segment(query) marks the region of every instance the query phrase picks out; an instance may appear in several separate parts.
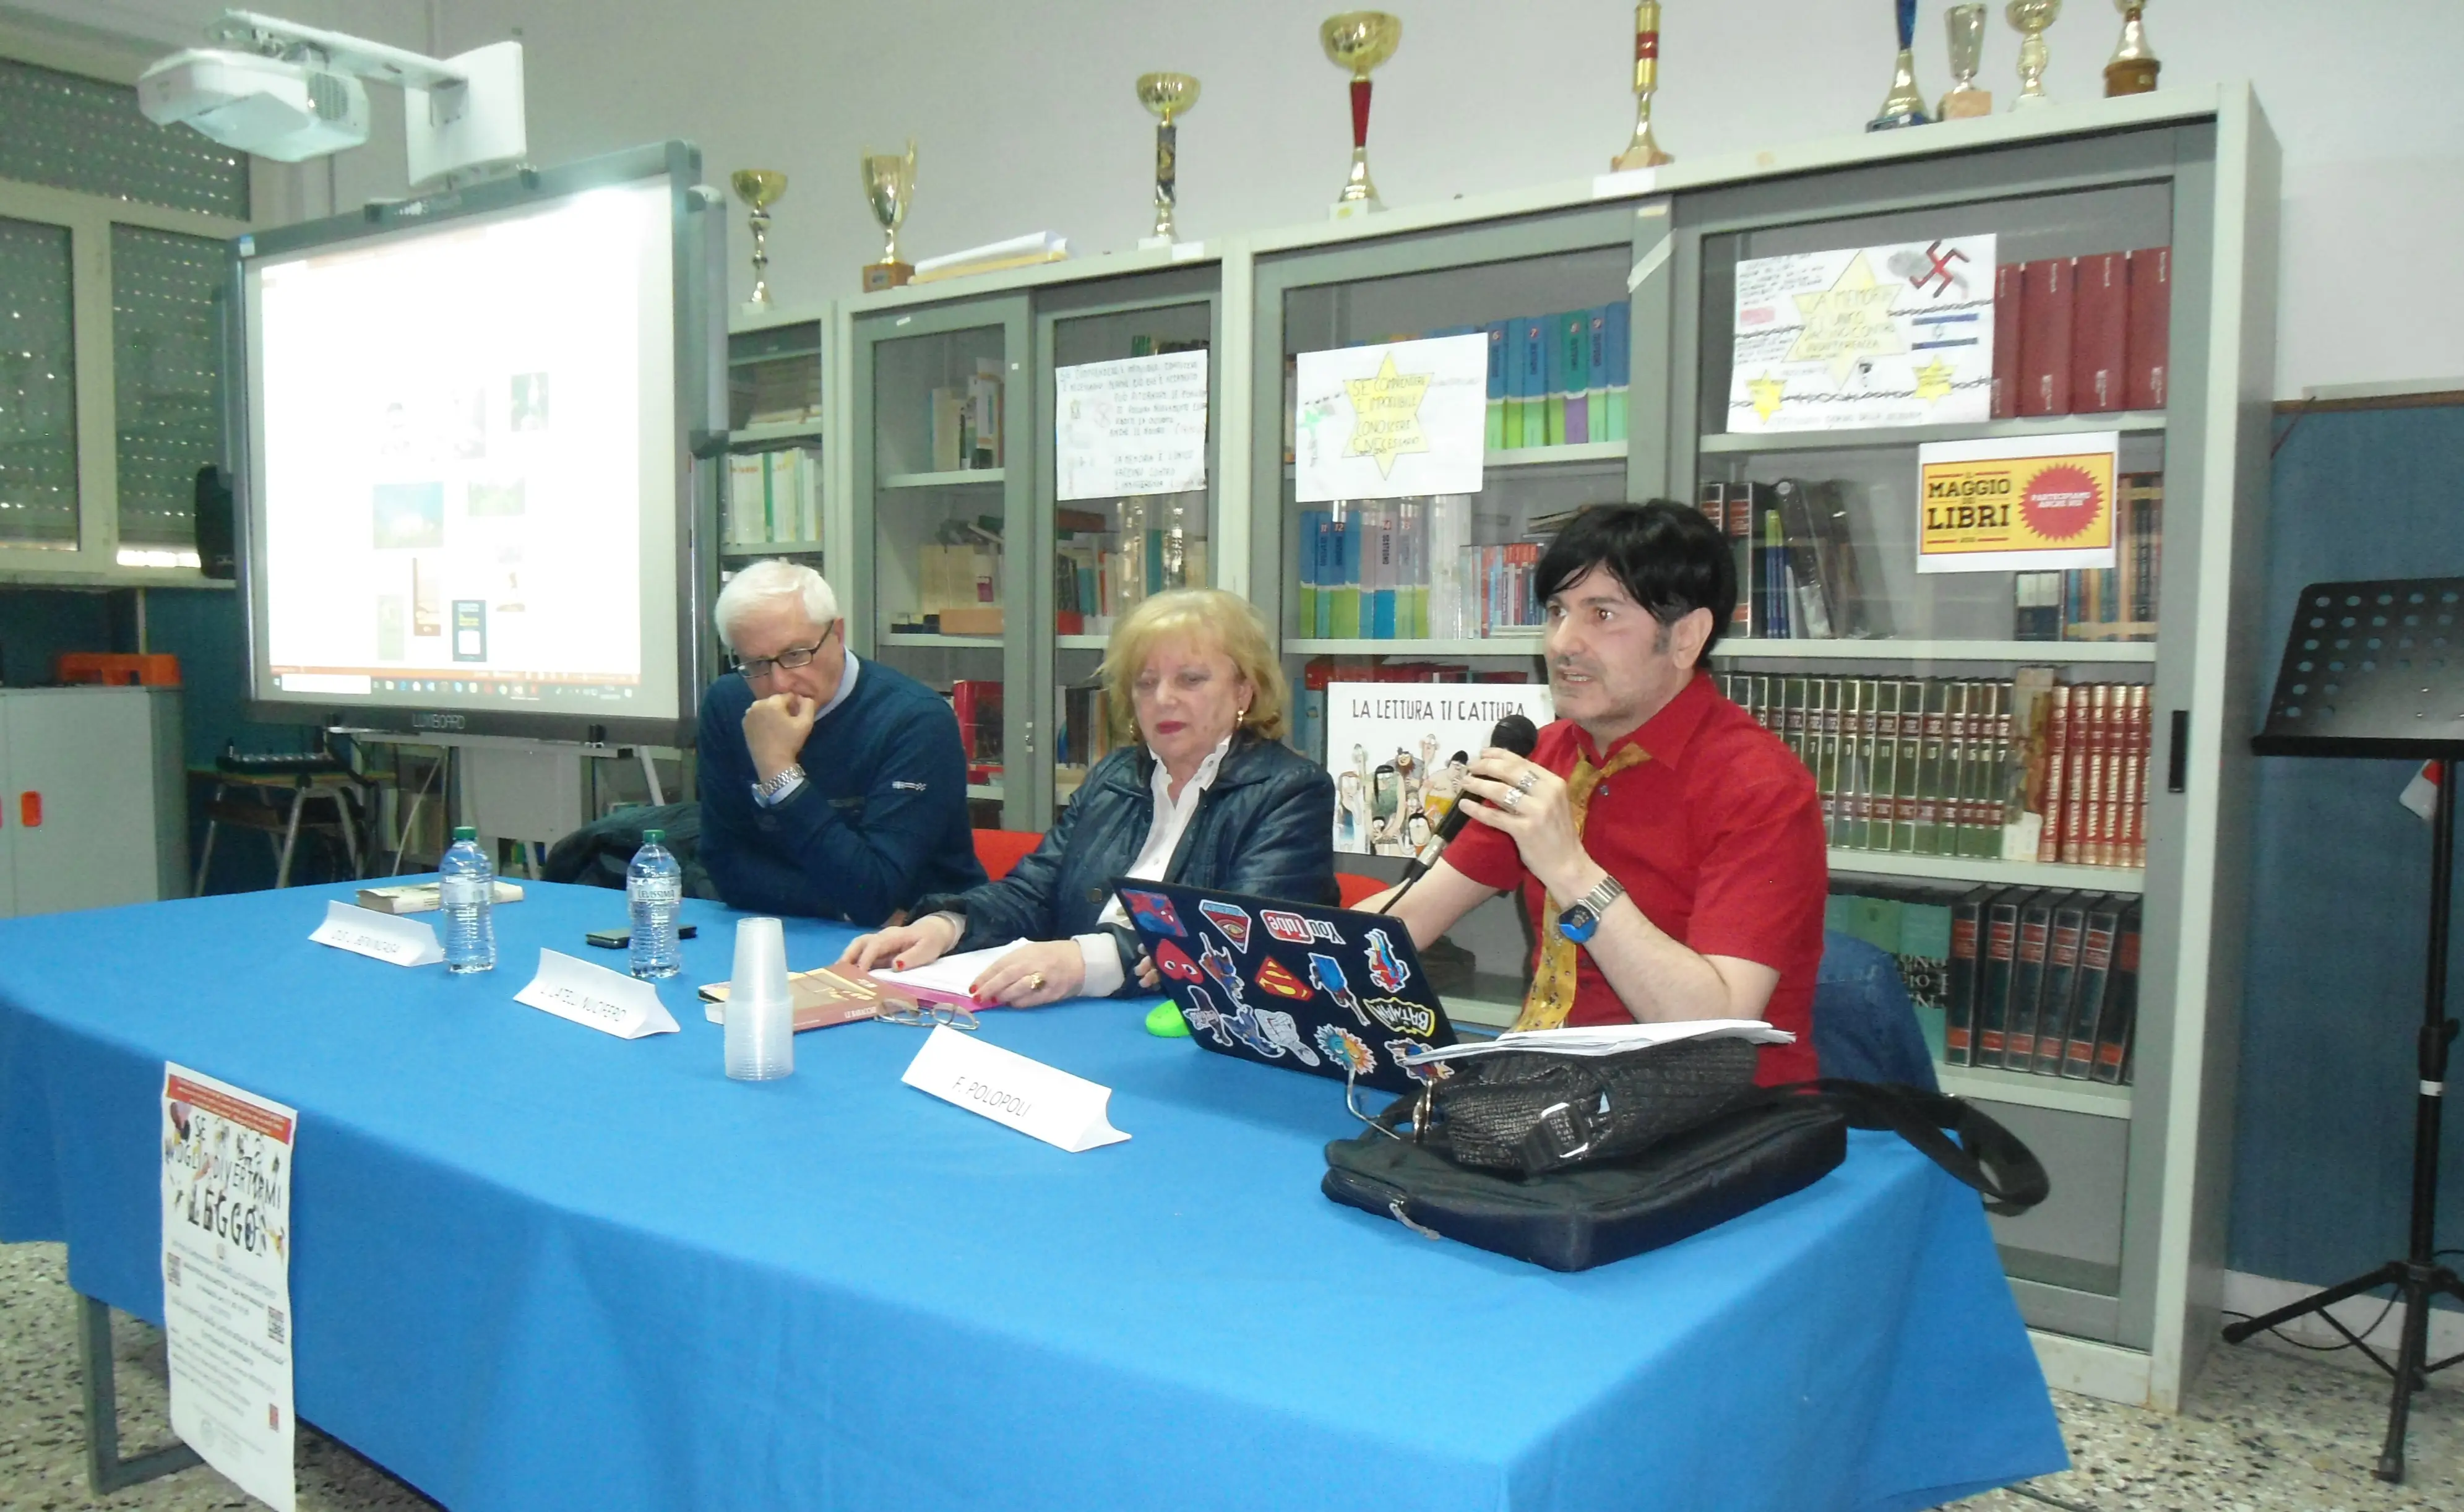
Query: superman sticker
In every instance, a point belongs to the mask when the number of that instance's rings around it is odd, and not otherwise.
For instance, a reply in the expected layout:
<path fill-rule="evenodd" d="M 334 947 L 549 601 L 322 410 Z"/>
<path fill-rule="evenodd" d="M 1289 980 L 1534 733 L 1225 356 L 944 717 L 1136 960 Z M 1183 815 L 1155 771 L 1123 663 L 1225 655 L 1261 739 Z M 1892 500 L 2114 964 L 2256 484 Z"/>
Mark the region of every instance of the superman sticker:
<path fill-rule="evenodd" d="M 1282 910 L 1261 910 L 1261 918 L 1268 934 L 1278 940 L 1287 943 L 1305 945 L 1317 939 L 1339 945 L 1344 943 L 1332 924 L 1322 921 L 1312 921 L 1295 913 Z"/>
<path fill-rule="evenodd" d="M 1252 921 L 1248 911 L 1236 905 L 1215 901 L 1199 901 L 1198 907 L 1202 916 L 1217 926 L 1235 948 L 1245 954 L 1249 949 Z"/>
<path fill-rule="evenodd" d="M 1388 993 L 1399 991 L 1410 978 L 1409 968 L 1401 963 L 1391 940 L 1383 928 L 1368 930 L 1364 941 L 1369 970 L 1373 981 L 1379 989 Z"/>
<path fill-rule="evenodd" d="M 1337 1025 L 1329 1024 L 1320 1027 L 1315 1035 L 1317 1046 L 1329 1062 L 1353 1076 L 1373 1075 L 1377 1069 L 1374 1055 L 1367 1043 L 1351 1032 Z"/>
<path fill-rule="evenodd" d="M 1185 983 L 1196 984 L 1204 980 L 1204 975 L 1197 965 L 1181 947 L 1170 941 L 1163 941 L 1158 944 L 1154 953 L 1156 968 L 1163 976 Z"/>
<path fill-rule="evenodd" d="M 1388 1030 L 1408 1035 L 1426 1035 L 1434 1032 L 1436 1021 L 1434 1012 L 1426 1007 L 1392 997 L 1371 998 L 1365 1005 L 1368 1012 Z"/>
<path fill-rule="evenodd" d="M 1284 964 L 1269 955 L 1255 975 L 1254 980 L 1257 986 L 1266 992 L 1288 999 L 1307 1000 L 1313 995 L 1311 988 L 1293 974 Z"/>
<path fill-rule="evenodd" d="M 1309 957 L 1309 979 L 1317 989 L 1325 993 L 1340 1006 L 1352 1012 L 1361 1025 L 1366 1026 L 1373 1021 L 1350 987 L 1340 963 L 1333 958 L 1321 953 L 1311 952 Z"/>
<path fill-rule="evenodd" d="M 1170 900 L 1162 895 L 1141 890 L 1123 889 L 1120 895 L 1136 923 L 1155 932 L 1187 938 L 1187 932 Z"/>

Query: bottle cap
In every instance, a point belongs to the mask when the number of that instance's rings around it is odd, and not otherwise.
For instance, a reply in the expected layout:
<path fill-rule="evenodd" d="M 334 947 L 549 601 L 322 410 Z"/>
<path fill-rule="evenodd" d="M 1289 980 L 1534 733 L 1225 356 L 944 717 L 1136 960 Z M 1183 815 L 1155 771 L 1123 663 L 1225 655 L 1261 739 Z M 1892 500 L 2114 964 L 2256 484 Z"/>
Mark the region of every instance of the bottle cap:
<path fill-rule="evenodd" d="M 475 840 L 476 836 L 475 827 L 470 826 L 458 826 L 453 829 L 452 837 L 454 841 Z"/>
<path fill-rule="evenodd" d="M 664 830 L 658 829 L 648 829 L 643 832 L 642 840 L 645 845 L 663 844 L 666 837 Z"/>

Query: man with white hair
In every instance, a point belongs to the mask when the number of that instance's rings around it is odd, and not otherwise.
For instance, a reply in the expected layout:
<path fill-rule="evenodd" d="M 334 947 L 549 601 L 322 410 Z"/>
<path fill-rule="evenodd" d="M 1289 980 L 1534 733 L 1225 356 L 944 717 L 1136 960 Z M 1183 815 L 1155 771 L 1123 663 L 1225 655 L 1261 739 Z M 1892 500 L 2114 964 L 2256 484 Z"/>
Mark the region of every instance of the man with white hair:
<path fill-rule="evenodd" d="M 876 928 L 923 895 L 960 891 L 987 880 L 973 848 L 966 805 L 966 765 L 956 719 L 938 693 L 881 663 L 862 661 L 848 649 L 834 592 L 819 572 L 774 558 L 748 565 L 726 584 L 715 604 L 715 619 L 736 667 L 706 691 L 699 716 L 700 857 L 727 903 L 740 910 L 834 919 Z"/>

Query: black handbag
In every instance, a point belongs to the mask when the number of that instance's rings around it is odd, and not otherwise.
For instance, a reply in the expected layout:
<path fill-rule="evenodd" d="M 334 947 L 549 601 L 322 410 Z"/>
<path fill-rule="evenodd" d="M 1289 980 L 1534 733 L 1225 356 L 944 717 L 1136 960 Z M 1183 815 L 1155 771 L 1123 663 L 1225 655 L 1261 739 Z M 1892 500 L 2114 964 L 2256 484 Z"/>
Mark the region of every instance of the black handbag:
<path fill-rule="evenodd" d="M 1748 1092 L 1707 1121 L 1655 1140 L 1623 1159 L 1579 1163 L 1523 1179 L 1464 1166 L 1453 1158 L 1445 1124 L 1399 1132 L 1422 1103 L 1398 1099 L 1359 1137 L 1328 1145 L 1322 1192 L 1331 1200 L 1397 1221 L 1429 1238 L 1449 1238 L 1560 1271 L 1583 1270 L 1665 1246 L 1811 1185 L 1842 1162 L 1851 1126 L 1894 1130 L 1984 1198 L 1989 1211 L 2009 1215 L 2035 1206 L 2050 1192 L 2043 1167 L 2022 1143 L 1973 1105 L 1954 1097 L 1889 1084 L 1818 1080 Z"/>
<path fill-rule="evenodd" d="M 1630 1156 L 1669 1134 L 1702 1124 L 1752 1092 L 1759 1049 L 1745 1038 L 1688 1038 L 1598 1056 L 1542 1051 L 1498 1051 L 1453 1062 L 1456 1073 L 1431 1084 L 1430 1098 L 1433 1127 L 1442 1128 L 1450 1159 L 1465 1167 L 1528 1176 Z"/>

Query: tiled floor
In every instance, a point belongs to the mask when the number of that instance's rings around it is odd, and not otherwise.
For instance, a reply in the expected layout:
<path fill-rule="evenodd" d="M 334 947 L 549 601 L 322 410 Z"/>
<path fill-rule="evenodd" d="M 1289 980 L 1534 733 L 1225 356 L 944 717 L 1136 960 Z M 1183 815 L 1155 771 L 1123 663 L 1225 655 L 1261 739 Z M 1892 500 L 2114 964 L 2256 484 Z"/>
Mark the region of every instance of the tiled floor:
<path fill-rule="evenodd" d="M 2077 1468 L 2028 1486 L 2057 1505 L 2106 1512 L 2286 1512 L 2335 1508 L 2343 1512 L 2464 1512 L 2464 1369 L 2420 1400 L 2410 1441 L 2410 1477 L 2403 1487 L 2387 1487 L 2370 1476 L 2383 1430 L 2386 1395 L 2380 1377 L 2249 1347 L 2216 1352 L 2185 1414 L 2170 1418 L 2077 1396 L 2056 1396 Z M 0 1246 L 0 1509 L 51 1512 L 101 1508 L 198 1512 L 255 1506 L 209 1470 L 193 1469 L 97 1502 L 85 1495 L 73 1308 L 58 1245 Z M 299 1436 L 300 1512 L 389 1512 L 435 1505 L 360 1456 L 304 1427 Z M 166 1440 L 162 1338 L 149 1327 L 120 1318 L 114 1325 L 124 1449 L 133 1454 Z M 2048 1501 L 2004 1490 L 1962 1504 L 1979 1512 L 2042 1512 Z"/>

